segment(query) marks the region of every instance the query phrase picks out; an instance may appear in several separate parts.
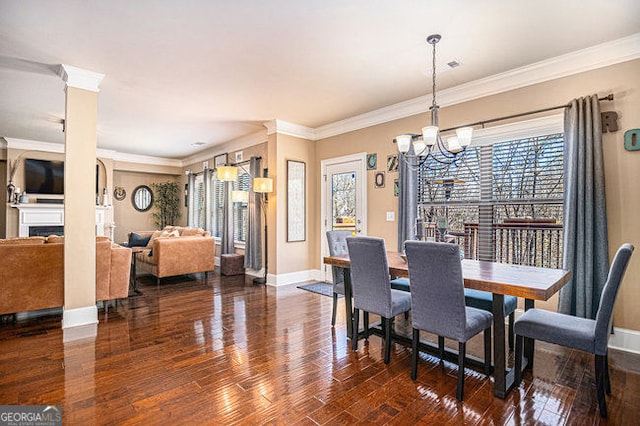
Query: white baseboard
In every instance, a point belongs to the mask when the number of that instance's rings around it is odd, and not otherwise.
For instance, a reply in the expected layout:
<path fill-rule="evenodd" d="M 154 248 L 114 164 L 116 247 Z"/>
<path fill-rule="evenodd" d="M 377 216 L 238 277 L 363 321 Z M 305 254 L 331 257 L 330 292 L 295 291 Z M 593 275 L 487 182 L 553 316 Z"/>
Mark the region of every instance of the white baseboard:
<path fill-rule="evenodd" d="M 63 314 L 62 327 L 63 329 L 80 326 L 91 324 L 98 324 L 98 312 L 96 304 L 95 305 L 85 307 L 72 309 L 63 309 Z"/>
<path fill-rule="evenodd" d="M 615 327 L 614 328 L 614 333 L 610 337 L 608 346 L 610 348 L 633 353 L 640 354 L 640 331 Z"/>
<path fill-rule="evenodd" d="M 275 275 L 271 274 L 268 275 L 267 284 L 273 286 L 280 286 L 297 283 L 314 280 L 323 280 L 322 270 L 310 270 L 298 271 L 290 273 L 282 274 Z"/>

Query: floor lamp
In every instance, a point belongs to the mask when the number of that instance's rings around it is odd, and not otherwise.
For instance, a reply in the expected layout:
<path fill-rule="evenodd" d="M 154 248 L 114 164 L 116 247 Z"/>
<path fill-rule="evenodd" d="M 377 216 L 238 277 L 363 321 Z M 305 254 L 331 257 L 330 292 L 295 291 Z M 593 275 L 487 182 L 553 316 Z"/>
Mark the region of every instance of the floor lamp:
<path fill-rule="evenodd" d="M 264 277 L 256 277 L 253 281 L 254 284 L 266 284 L 268 271 L 268 242 L 267 235 L 268 237 L 267 228 L 267 194 L 273 191 L 273 179 L 264 177 L 266 178 L 253 178 L 253 191 L 260 194 L 260 207 L 263 213 L 264 227 L 264 257 L 265 261 L 264 270 Z"/>

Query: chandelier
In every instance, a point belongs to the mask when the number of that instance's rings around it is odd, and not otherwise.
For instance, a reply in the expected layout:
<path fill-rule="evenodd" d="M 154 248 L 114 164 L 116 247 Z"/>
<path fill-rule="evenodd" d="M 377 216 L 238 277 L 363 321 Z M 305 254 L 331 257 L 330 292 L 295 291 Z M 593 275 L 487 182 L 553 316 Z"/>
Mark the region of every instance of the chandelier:
<path fill-rule="evenodd" d="M 439 107 L 436 102 L 436 45 L 442 37 L 438 34 L 432 34 L 426 40 L 432 47 L 432 103 L 430 107 L 431 115 L 431 125 L 422 128 L 422 134 L 404 134 L 396 137 L 393 142 L 397 144 L 400 158 L 406 162 L 410 168 L 418 168 L 430 159 L 442 164 L 452 165 L 462 158 L 466 148 L 470 145 L 473 131 L 473 127 L 464 127 L 456 129 L 456 136 L 448 137 L 445 143 L 440 133 L 438 125 L 438 113 Z M 409 154 L 412 143 L 413 145 L 413 154 Z M 417 159 L 417 164 L 413 163 L 410 159 Z"/>

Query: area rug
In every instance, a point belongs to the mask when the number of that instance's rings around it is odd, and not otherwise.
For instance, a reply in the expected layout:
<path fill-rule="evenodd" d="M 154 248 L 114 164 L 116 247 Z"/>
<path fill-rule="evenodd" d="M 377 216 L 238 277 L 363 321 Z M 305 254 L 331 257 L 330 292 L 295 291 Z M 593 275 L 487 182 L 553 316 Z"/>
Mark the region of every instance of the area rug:
<path fill-rule="evenodd" d="M 298 288 L 326 296 L 333 297 L 333 285 L 329 283 L 323 282 L 315 282 L 298 286 L 296 287 Z M 343 297 L 340 294 L 339 297 Z"/>

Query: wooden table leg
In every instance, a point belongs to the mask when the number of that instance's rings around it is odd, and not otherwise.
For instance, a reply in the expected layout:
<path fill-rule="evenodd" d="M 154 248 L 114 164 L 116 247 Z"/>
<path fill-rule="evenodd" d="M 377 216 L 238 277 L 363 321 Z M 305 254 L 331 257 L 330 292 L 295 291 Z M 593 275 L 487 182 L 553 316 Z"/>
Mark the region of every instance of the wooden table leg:
<path fill-rule="evenodd" d="M 527 362 L 523 364 L 526 369 L 533 369 L 534 352 L 535 350 L 534 339 L 524 338 L 524 356 Z M 525 311 L 534 308 L 534 300 L 530 299 L 525 299 Z"/>
<path fill-rule="evenodd" d="M 492 302 L 493 304 L 493 328 L 494 350 L 494 396 L 504 399 L 508 390 L 506 362 L 505 349 L 504 295 L 494 293 Z"/>

